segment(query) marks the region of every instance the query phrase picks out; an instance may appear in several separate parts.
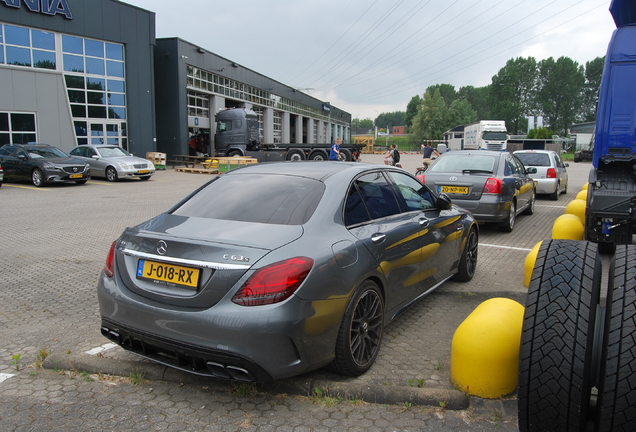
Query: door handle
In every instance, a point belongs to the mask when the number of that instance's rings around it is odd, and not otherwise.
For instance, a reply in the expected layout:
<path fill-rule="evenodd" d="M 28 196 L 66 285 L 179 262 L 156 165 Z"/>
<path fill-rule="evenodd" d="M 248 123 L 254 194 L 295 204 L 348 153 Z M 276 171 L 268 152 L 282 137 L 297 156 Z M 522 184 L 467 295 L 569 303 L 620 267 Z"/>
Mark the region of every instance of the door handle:
<path fill-rule="evenodd" d="M 371 239 L 373 243 L 380 243 L 384 241 L 387 235 L 379 233 L 377 234 L 372 235 Z"/>
<path fill-rule="evenodd" d="M 430 220 L 426 218 L 420 218 L 418 221 L 419 225 L 423 228 L 427 228 L 429 226 L 430 222 Z"/>

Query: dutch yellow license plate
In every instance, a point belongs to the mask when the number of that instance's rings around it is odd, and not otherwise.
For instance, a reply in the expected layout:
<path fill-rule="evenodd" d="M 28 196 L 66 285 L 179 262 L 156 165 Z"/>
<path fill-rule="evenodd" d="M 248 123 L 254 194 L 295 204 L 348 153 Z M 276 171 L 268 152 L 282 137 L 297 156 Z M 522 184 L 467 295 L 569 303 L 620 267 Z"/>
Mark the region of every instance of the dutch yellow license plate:
<path fill-rule="evenodd" d="M 72 174 L 68 177 L 72 179 L 81 178 L 83 177 L 83 174 Z"/>
<path fill-rule="evenodd" d="M 139 170 L 139 173 L 142 174 L 148 173 L 148 170 Z"/>
<path fill-rule="evenodd" d="M 137 277 L 154 281 L 161 281 L 196 288 L 198 285 L 200 270 L 192 268 L 145 260 L 138 260 Z"/>
<path fill-rule="evenodd" d="M 440 188 L 440 192 L 444 193 L 463 194 L 468 194 L 468 187 L 447 186 L 441 186 Z"/>

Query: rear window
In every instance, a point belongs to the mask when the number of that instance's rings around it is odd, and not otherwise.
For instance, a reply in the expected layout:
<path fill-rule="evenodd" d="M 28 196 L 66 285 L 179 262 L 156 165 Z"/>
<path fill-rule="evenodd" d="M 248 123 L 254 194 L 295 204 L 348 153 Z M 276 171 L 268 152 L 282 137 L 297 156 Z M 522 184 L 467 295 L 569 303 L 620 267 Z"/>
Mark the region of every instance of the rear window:
<path fill-rule="evenodd" d="M 494 156 L 475 154 L 466 154 L 450 152 L 444 154 L 438 161 L 428 169 L 432 172 L 448 172 L 461 173 L 464 171 L 471 171 L 489 173 L 494 173 L 496 165 L 496 160 Z"/>
<path fill-rule="evenodd" d="M 545 153 L 514 153 L 522 162 L 526 166 L 547 166 L 547 167 L 551 166 L 549 155 Z"/>
<path fill-rule="evenodd" d="M 293 225 L 305 224 L 311 217 L 317 206 L 324 192 L 324 186 L 322 182 L 312 179 L 285 175 L 249 174 L 232 175 L 220 176 L 189 199 L 176 209 L 173 214 L 182 216 L 272 224 Z"/>

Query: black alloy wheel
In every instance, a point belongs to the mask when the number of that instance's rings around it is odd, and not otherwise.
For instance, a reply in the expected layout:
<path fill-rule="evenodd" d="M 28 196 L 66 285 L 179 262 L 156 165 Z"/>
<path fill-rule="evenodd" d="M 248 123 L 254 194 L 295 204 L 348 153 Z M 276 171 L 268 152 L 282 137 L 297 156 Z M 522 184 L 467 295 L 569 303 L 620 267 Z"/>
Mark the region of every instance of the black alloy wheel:
<path fill-rule="evenodd" d="M 471 229 L 467 237 L 466 244 L 459 263 L 458 271 L 451 279 L 462 282 L 467 282 L 471 280 L 475 273 L 477 264 L 478 252 L 478 236 L 475 229 Z"/>
<path fill-rule="evenodd" d="M 382 296 L 378 287 L 374 282 L 367 280 L 359 288 L 354 295 L 342 320 L 336 343 L 335 359 L 330 366 L 332 371 L 346 376 L 359 376 L 366 372 L 373 364 L 379 351 L 383 333 L 384 321 L 384 305 Z"/>

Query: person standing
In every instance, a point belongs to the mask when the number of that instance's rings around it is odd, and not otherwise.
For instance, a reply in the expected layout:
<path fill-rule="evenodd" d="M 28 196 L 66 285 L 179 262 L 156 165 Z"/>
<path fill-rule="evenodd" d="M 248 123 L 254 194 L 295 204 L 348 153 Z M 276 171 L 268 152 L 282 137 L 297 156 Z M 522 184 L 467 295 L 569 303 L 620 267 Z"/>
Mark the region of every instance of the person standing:
<path fill-rule="evenodd" d="M 330 151 L 329 160 L 332 161 L 337 161 L 341 160 L 340 157 L 340 145 L 342 141 L 341 138 L 336 138 L 335 142 L 332 146 Z"/>
<path fill-rule="evenodd" d="M 422 143 L 423 153 L 423 164 L 427 167 L 431 165 L 433 161 L 432 156 L 434 153 L 438 158 L 440 155 L 435 148 L 433 148 L 431 143 L 427 141 L 426 145 Z"/>

